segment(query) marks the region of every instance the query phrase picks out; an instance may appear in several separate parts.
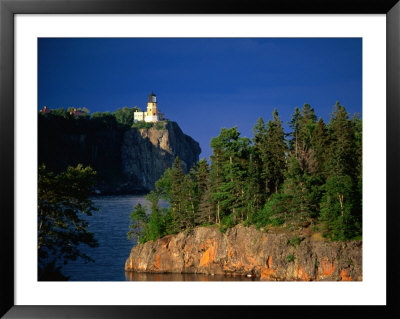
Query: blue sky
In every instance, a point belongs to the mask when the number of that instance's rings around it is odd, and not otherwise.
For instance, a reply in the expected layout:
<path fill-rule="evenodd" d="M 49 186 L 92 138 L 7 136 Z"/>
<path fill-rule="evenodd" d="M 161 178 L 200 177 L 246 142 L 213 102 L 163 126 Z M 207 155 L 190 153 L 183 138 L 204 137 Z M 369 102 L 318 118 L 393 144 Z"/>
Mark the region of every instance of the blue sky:
<path fill-rule="evenodd" d="M 115 38 L 111 39 L 101 38 L 39 38 L 38 43 L 38 109 L 45 105 L 50 108 L 65 107 L 87 107 L 91 112 L 104 111 L 112 112 L 122 106 L 146 108 L 147 96 L 152 90 L 156 94 L 159 108 L 169 119 L 177 122 L 184 132 L 199 142 L 202 149 L 201 157 L 209 157 L 211 150 L 209 146 L 211 138 L 218 135 L 221 128 L 237 126 L 242 136 L 252 137 L 252 128 L 260 116 L 266 121 L 272 118 L 273 107 L 277 108 L 283 122 L 288 122 L 295 106 L 301 107 L 308 102 L 315 110 L 316 114 L 327 122 L 333 106 L 338 100 L 351 113 L 362 113 L 362 38 L 356 38 Z"/>

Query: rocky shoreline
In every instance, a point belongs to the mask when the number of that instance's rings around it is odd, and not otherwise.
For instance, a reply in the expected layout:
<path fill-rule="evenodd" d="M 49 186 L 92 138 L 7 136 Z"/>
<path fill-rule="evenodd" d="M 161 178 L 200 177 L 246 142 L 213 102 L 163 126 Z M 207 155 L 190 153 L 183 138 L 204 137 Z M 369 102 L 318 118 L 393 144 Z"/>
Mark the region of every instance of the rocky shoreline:
<path fill-rule="evenodd" d="M 306 232 L 299 236 L 283 232 L 263 232 L 252 226 L 248 227 L 239 225 L 227 230 L 225 234 L 221 233 L 217 227 L 198 227 L 190 231 L 164 237 L 153 242 L 148 242 L 134 246 L 125 264 L 125 271 L 156 273 L 185 273 L 217 275 L 248 276 L 271 281 L 362 281 L 362 241 L 330 242 L 320 237 L 316 237 Z"/>

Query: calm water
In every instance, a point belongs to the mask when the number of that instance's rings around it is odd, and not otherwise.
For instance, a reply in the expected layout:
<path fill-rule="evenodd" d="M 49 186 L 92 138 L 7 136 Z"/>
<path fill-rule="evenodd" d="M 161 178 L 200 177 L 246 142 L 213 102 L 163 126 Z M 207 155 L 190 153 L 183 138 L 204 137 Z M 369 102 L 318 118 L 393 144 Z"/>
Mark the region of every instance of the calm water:
<path fill-rule="evenodd" d="M 89 223 L 88 230 L 94 233 L 99 245 L 97 248 L 92 248 L 82 245 L 81 249 L 95 260 L 95 262 L 85 263 L 79 260 L 69 263 L 63 267 L 63 273 L 70 277 L 70 281 L 123 281 L 127 280 L 144 281 L 199 281 L 252 280 L 252 278 L 199 275 L 189 274 L 141 274 L 129 272 L 125 273 L 124 268 L 125 262 L 129 255 L 131 249 L 137 243 L 133 240 L 128 240 L 126 235 L 129 229 L 129 216 L 134 206 L 139 202 L 149 208 L 150 204 L 144 196 L 132 195 L 123 195 L 119 196 L 103 196 L 93 197 L 92 200 L 99 210 L 86 218 Z M 169 205 L 165 202 L 160 202 L 160 207 L 166 207 Z"/>

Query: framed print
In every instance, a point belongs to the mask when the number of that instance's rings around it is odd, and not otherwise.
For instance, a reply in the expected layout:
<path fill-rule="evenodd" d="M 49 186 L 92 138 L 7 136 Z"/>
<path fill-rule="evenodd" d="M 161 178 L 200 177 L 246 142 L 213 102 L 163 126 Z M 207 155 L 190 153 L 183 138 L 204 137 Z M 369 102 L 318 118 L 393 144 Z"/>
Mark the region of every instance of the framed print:
<path fill-rule="evenodd" d="M 6 317 L 137 317 L 225 315 L 230 312 L 242 316 L 257 309 L 275 314 L 284 313 L 306 315 L 310 310 L 344 316 L 372 313 L 386 318 L 398 314 L 395 289 L 398 280 L 394 272 L 397 181 L 399 97 L 399 24 L 400 6 L 397 1 L 338 4 L 331 0 L 317 5 L 311 1 L 258 4 L 187 3 L 179 1 L 15 1 L 1 1 L 1 106 L 0 110 L 2 229 L 2 314 Z M 86 212 L 100 223 L 120 225 L 99 239 L 114 243 L 102 254 L 94 256 L 98 263 L 68 267 L 60 265 L 61 260 L 92 259 L 79 243 L 98 249 L 97 235 L 89 220 L 77 218 L 76 212 Z M 70 218 L 61 225 L 73 224 L 76 231 L 69 233 L 67 226 L 56 232 L 46 214 L 46 206 Z M 115 203 L 122 197 L 106 197 L 151 190 L 156 184 L 156 190 L 146 197 L 125 197 L 124 218 L 120 223 Z M 132 246 L 125 236 L 141 244 L 129 254 L 119 254 L 115 248 L 123 241 L 128 252 Z M 345 100 L 346 110 L 338 101 L 332 114 L 317 105 L 333 106 L 334 93 Z M 129 233 L 125 230 L 126 212 L 134 206 Z M 77 163 L 93 166 L 97 173 L 92 185 L 88 182 L 95 174 Z M 112 277 L 106 270 L 124 264 Z M 129 140 L 140 140 L 141 149 L 129 144 Z M 305 103 L 299 111 L 297 122 L 293 107 Z M 262 246 L 274 241 L 274 252 Z M 343 258 L 327 248 L 334 245 Z M 225 282 L 220 278 L 228 272 L 232 276 Z M 197 256 L 191 245 L 200 244 Z M 247 225 L 252 233 L 240 234 Z M 136 155 L 146 153 L 145 161 Z M 197 163 L 200 154 L 207 159 Z M 211 242 L 202 231 L 216 240 Z M 112 208 L 113 216 L 104 214 Z"/>

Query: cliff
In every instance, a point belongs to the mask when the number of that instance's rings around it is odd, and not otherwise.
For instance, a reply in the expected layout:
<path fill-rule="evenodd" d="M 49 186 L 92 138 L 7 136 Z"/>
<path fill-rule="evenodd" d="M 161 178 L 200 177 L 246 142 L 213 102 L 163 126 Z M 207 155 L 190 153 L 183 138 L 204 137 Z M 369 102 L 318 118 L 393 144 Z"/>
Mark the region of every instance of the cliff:
<path fill-rule="evenodd" d="M 171 167 L 176 155 L 180 158 L 186 171 L 198 161 L 201 150 L 198 142 L 189 136 L 184 134 L 176 122 L 163 123 L 164 129 L 151 128 L 145 129 L 132 128 L 128 129 L 114 128 L 94 128 L 85 123 L 72 127 L 70 123 L 64 127 L 57 125 L 50 120 L 39 118 L 39 164 L 44 163 L 49 168 L 55 171 L 62 171 L 69 165 L 75 165 L 79 163 L 90 166 L 96 170 L 98 174 L 95 188 L 103 193 L 123 193 L 146 192 L 153 189 L 155 181 L 159 179 L 167 167 Z"/>
<path fill-rule="evenodd" d="M 310 235 L 295 239 L 289 234 L 280 232 L 262 232 L 252 227 L 246 227 L 238 225 L 223 234 L 216 227 L 199 227 L 189 232 L 166 236 L 156 241 L 138 245 L 133 248 L 125 265 L 125 271 L 164 273 L 191 273 L 237 275 L 258 277 L 262 280 L 285 281 L 362 281 L 362 241 L 338 242 L 330 242 L 321 238 L 314 238 Z"/>

